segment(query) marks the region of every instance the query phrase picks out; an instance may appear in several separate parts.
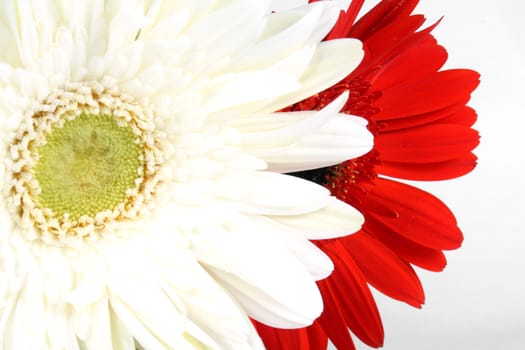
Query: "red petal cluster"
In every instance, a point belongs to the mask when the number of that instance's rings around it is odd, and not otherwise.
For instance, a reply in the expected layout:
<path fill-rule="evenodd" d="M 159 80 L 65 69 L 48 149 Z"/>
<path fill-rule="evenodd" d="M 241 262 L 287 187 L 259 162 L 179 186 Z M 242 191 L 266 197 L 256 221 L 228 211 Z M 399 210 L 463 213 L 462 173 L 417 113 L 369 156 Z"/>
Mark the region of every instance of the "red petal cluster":
<path fill-rule="evenodd" d="M 479 143 L 479 135 L 472 127 L 477 115 L 466 103 L 479 83 L 479 73 L 465 69 L 441 70 L 448 55 L 430 33 L 437 24 L 421 30 L 424 20 L 423 15 L 411 15 L 419 0 L 384 0 L 354 24 L 364 0 L 353 0 L 347 12 L 342 12 L 338 22 L 327 39 L 349 37 L 361 39 L 365 50 L 365 58 L 356 70 L 336 85 L 287 109 L 292 110 L 320 109 L 345 90 L 350 90 L 350 97 L 342 112 L 365 117 L 375 138 L 373 151 L 362 157 L 329 168 L 326 175 L 326 185 L 334 195 L 359 209 L 365 217 L 365 224 L 358 233 L 335 240 L 315 242 L 334 261 L 335 269 L 330 277 L 318 283 L 326 307 L 320 318 L 311 327 L 295 330 L 282 330 L 255 324 L 268 349 L 326 350 L 328 338 L 340 349 L 355 349 L 348 328 L 365 343 L 372 347 L 381 347 L 384 336 L 380 315 L 368 285 L 391 297 L 418 308 L 424 303 L 424 291 L 412 265 L 433 271 L 440 271 L 446 266 L 446 260 L 442 251 L 459 248 L 463 239 L 453 214 L 441 201 L 429 193 L 383 176 L 414 180 L 440 180 L 453 178 L 466 174 L 475 167 L 476 159 L 472 151 Z"/>

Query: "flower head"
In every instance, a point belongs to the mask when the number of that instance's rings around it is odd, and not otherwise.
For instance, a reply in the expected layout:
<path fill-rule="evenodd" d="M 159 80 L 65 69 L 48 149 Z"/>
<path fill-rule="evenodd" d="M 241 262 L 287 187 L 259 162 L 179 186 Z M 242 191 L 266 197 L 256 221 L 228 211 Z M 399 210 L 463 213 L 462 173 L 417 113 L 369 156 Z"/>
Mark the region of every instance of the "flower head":
<path fill-rule="evenodd" d="M 434 25 L 418 31 L 424 22 L 424 16 L 411 14 L 419 1 L 384 0 L 354 23 L 363 1 L 352 1 L 347 11 L 342 14 L 327 39 L 346 37 L 358 38 L 363 41 L 365 57 L 359 66 L 343 80 L 322 92 L 291 106 L 286 110 L 320 109 L 344 90 L 350 89 L 350 97 L 342 111 L 365 117 L 374 136 L 374 148 L 368 154 L 331 167 L 296 173 L 296 175 L 323 184 L 340 199 L 357 207 L 365 217 L 365 223 L 358 233 L 337 239 L 315 242 L 334 261 L 335 271 L 326 279 L 318 282 L 325 302 L 323 314 L 310 328 L 281 331 L 258 324 L 258 330 L 269 349 L 287 349 L 292 344 L 300 344 L 303 349 L 326 349 L 328 338 L 340 349 L 353 349 L 354 345 L 347 328 L 372 348 L 382 346 L 384 333 L 379 312 L 369 288 L 369 284 L 388 296 L 418 308 L 424 303 L 424 291 L 412 265 L 433 271 L 441 271 L 447 263 L 443 251 L 458 248 L 464 239 L 453 214 L 439 199 L 428 193 L 392 178 L 415 180 L 443 180 L 465 175 L 475 167 L 476 159 L 472 152 L 479 142 L 479 134 L 471 128 L 476 118 L 474 110 L 465 105 L 479 82 L 479 73 L 465 69 L 441 70 L 448 55 L 431 34 Z"/>
<path fill-rule="evenodd" d="M 1 187 L 0 208 L 0 349 L 118 349 L 257 348 L 262 346 L 248 317 L 272 326 L 293 328 L 311 324 L 322 311 L 322 299 L 314 281 L 327 276 L 334 267 L 328 257 L 308 240 L 336 237 L 358 230 L 363 218 L 354 208 L 332 197 L 326 188 L 279 172 L 299 171 L 333 165 L 368 152 L 373 140 L 362 119 L 338 114 L 348 98 L 344 93 L 320 111 L 274 113 L 332 85 L 352 71 L 362 58 L 361 43 L 353 39 L 320 42 L 337 20 L 338 8 L 330 2 L 309 5 L 297 10 L 271 13 L 267 1 L 118 1 L 51 1 L 1 0 L 0 5 L 0 183 Z"/>

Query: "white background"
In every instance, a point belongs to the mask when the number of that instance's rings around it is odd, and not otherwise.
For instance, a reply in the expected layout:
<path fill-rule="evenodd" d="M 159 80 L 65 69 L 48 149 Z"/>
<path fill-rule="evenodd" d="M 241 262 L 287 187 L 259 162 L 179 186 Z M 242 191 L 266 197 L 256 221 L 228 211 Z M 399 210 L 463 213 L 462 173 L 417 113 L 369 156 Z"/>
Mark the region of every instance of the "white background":
<path fill-rule="evenodd" d="M 481 144 L 475 152 L 479 158 L 479 164 L 473 173 L 459 179 L 445 182 L 417 184 L 443 199 L 455 213 L 465 236 L 463 248 L 447 253 L 448 265 L 443 273 L 420 272 L 427 296 L 425 305 L 421 311 L 393 301 L 375 292 L 382 317 L 386 336 L 384 348 L 390 350 L 525 350 L 525 204 L 525 54 L 525 2 L 514 0 L 489 1 L 461 0 L 421 0 L 416 12 L 426 14 L 430 23 L 442 16 L 445 18 L 433 33 L 449 52 L 448 68 L 473 68 L 481 73 L 482 81 L 470 104 L 479 112 L 476 127 L 481 133 Z M 365 345 L 358 344 L 358 349 L 368 349 Z"/>

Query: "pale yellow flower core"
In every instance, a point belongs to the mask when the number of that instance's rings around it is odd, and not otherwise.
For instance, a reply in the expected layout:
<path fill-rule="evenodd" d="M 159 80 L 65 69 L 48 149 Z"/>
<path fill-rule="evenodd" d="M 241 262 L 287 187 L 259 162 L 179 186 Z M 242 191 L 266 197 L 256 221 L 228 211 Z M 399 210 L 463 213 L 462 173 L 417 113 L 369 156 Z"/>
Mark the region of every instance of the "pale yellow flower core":
<path fill-rule="evenodd" d="M 25 113 L 18 129 L 10 144 L 7 161 L 8 169 L 6 185 L 7 206 L 29 240 L 40 239 L 47 244 L 77 247 L 86 240 L 92 241 L 109 232 L 115 232 L 116 226 L 145 217 L 153 207 L 158 188 L 164 179 L 163 165 L 166 153 L 163 133 L 157 130 L 153 112 L 148 104 L 138 103 L 131 97 L 119 92 L 111 81 L 72 83 L 63 88 L 50 92 L 48 96 Z"/>
<path fill-rule="evenodd" d="M 74 119 L 65 121 L 62 127 L 55 126 L 46 137 L 46 143 L 36 149 L 38 159 L 33 169 L 41 190 L 35 199 L 43 208 L 49 208 L 56 217 L 68 216 L 70 220 L 76 220 L 85 215 L 92 217 L 103 211 L 111 211 L 118 205 L 125 202 L 127 197 L 126 192 L 136 187 L 136 180 L 140 177 L 139 169 L 142 165 L 142 146 L 130 127 L 126 125 L 119 125 L 116 119 L 110 116 L 82 114 Z"/>

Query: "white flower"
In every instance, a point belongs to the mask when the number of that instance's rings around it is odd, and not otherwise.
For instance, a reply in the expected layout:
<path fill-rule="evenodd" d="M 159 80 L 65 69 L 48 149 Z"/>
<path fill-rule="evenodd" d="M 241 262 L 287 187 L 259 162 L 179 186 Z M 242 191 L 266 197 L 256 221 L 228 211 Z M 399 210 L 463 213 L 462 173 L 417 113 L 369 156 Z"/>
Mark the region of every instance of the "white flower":
<path fill-rule="evenodd" d="M 324 89 L 347 75 L 363 58 L 360 43 L 352 39 L 319 43 L 334 23 L 339 11 L 337 4 L 327 1 L 276 14 L 269 11 L 269 0 L 0 0 L 0 252 L 0 349 L 72 350 L 79 349 L 243 349 L 263 347 L 247 317 L 278 327 L 299 327 L 310 324 L 322 311 L 322 301 L 314 281 L 330 274 L 331 261 L 307 239 L 323 239 L 351 233 L 359 228 L 363 219 L 357 211 L 331 197 L 326 189 L 306 181 L 279 173 L 331 165 L 367 152 L 373 141 L 362 120 L 337 114 L 346 99 L 345 94 L 319 112 L 275 113 L 280 109 Z"/>

